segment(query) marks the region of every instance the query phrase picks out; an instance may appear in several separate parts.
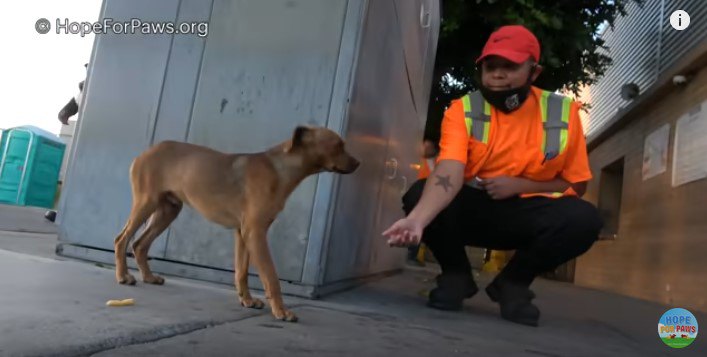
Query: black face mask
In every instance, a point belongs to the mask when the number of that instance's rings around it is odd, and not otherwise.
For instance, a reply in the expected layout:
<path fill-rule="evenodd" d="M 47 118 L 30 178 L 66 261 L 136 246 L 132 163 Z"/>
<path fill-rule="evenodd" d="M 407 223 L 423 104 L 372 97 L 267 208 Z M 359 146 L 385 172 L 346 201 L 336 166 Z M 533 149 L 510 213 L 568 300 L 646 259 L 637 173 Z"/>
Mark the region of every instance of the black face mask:
<path fill-rule="evenodd" d="M 516 110 L 523 104 L 529 95 L 532 82 L 531 78 L 534 72 L 534 67 L 525 84 L 518 88 L 498 91 L 494 91 L 480 84 L 480 92 L 489 104 L 507 114 Z"/>

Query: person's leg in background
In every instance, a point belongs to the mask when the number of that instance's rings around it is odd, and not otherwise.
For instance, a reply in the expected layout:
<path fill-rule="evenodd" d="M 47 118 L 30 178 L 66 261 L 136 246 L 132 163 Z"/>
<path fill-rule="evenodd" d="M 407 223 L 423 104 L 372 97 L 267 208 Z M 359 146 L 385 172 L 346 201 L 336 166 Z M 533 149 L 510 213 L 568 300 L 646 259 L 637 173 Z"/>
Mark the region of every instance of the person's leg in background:
<path fill-rule="evenodd" d="M 589 250 L 598 237 L 602 224 L 598 211 L 592 204 L 576 197 L 566 197 L 557 199 L 545 198 L 520 199 L 516 201 L 519 208 L 512 208 L 506 212 L 499 212 L 508 218 L 508 225 L 516 230 L 515 234 L 520 240 L 524 236 L 528 237 L 527 242 L 521 243 L 510 261 L 486 289 L 487 293 L 492 300 L 499 302 L 502 317 L 511 321 L 537 327 L 540 311 L 531 301 L 535 296 L 529 288 L 535 278 L 539 275 L 553 270 L 562 264 L 581 255 Z"/>
<path fill-rule="evenodd" d="M 408 246 L 408 252 L 407 259 L 409 263 L 419 265 L 418 262 L 417 258 L 420 248 L 420 244 L 412 246 Z"/>
<path fill-rule="evenodd" d="M 463 209 L 464 200 L 468 199 L 469 188 L 465 186 L 447 208 L 440 212 L 436 218 L 424 229 L 422 240 L 432 253 L 439 264 L 442 272 L 437 278 L 437 287 L 431 291 L 428 303 L 431 307 L 447 310 L 457 310 L 462 308 L 463 299 L 473 296 L 478 290 L 472 275 L 471 266 L 467 257 L 463 240 L 467 227 L 464 227 L 464 223 L 470 221 L 464 218 L 465 213 Z M 413 184 L 403 198 L 403 209 L 406 215 L 410 213 L 421 197 L 426 180 L 422 179 Z"/>

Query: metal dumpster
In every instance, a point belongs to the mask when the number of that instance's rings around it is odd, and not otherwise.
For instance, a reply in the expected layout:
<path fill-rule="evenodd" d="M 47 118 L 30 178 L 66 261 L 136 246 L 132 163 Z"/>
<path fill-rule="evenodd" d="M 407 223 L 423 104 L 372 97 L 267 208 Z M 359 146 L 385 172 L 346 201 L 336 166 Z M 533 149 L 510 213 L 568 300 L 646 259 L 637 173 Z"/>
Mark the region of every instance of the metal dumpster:
<path fill-rule="evenodd" d="M 410 164 L 416 163 L 426 115 L 439 27 L 439 1 L 430 0 L 241 0 L 161 0 L 150 1 L 104 0 L 100 19 L 180 22 L 207 21 L 209 36 L 154 34 L 109 34 L 97 35 L 89 66 L 84 105 L 80 112 L 57 221 L 60 226 L 58 254 L 113 264 L 113 241 L 127 218 L 131 203 L 128 169 L 132 159 L 151 145 L 165 139 L 186 141 L 229 152 L 257 152 L 289 138 L 297 124 L 325 126 L 343 135 L 349 151 L 363 162 L 355 174 L 341 177 L 327 172 L 308 178 L 295 190 L 269 232 L 269 242 L 284 293 L 308 297 L 316 297 L 401 268 L 404 263 L 405 250 L 388 247 L 379 233 L 402 215 L 400 198 L 417 176 Z M 151 265 L 156 272 L 231 284 L 233 280 L 234 237 L 231 231 L 208 222 L 187 206 L 173 224 L 151 247 Z M 250 285 L 259 289 L 259 280 L 253 274 Z"/>

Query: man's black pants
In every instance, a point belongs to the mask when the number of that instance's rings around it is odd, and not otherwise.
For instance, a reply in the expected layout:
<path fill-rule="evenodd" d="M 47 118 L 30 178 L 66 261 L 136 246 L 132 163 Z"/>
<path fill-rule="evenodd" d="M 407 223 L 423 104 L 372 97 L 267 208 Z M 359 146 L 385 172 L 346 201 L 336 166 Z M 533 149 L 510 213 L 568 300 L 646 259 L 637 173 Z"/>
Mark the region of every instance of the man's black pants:
<path fill-rule="evenodd" d="M 464 185 L 456 197 L 424 230 L 422 240 L 433 253 L 444 274 L 451 273 L 471 274 L 471 267 L 463 247 L 472 246 L 496 250 L 517 250 L 498 278 L 529 286 L 535 277 L 545 272 L 553 270 L 560 265 L 586 252 L 598 238 L 602 223 L 598 211 L 592 204 L 577 197 L 550 198 L 542 197 L 523 198 L 517 197 L 501 200 L 494 200 L 484 191 Z M 425 183 L 424 179 L 416 182 L 403 197 L 403 208 L 406 214 L 410 213 L 421 197 Z"/>

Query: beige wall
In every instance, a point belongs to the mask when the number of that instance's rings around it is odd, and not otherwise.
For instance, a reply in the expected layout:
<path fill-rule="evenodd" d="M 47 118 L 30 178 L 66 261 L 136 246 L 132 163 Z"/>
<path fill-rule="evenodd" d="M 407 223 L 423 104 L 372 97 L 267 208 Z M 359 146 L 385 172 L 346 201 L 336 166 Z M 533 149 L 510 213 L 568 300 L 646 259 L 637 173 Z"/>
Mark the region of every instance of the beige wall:
<path fill-rule="evenodd" d="M 673 87 L 666 96 L 651 101 L 628 125 L 595 148 L 589 155 L 594 176 L 585 199 L 597 203 L 602 168 L 620 158 L 625 157 L 623 192 L 620 225 L 617 239 L 613 241 L 600 241 L 588 252 L 576 260 L 575 284 L 610 291 L 674 306 L 707 312 L 707 178 L 672 188 L 673 151 L 676 120 L 691 107 L 707 99 L 707 70 L 703 70 L 684 88 Z M 642 167 L 644 140 L 646 136 L 666 123 L 671 124 L 667 171 L 646 181 L 642 181 Z"/>

